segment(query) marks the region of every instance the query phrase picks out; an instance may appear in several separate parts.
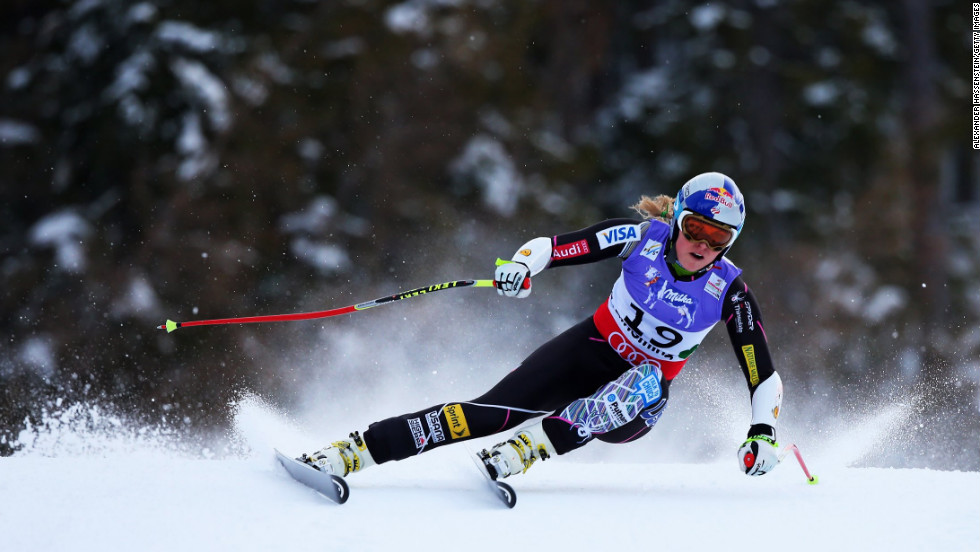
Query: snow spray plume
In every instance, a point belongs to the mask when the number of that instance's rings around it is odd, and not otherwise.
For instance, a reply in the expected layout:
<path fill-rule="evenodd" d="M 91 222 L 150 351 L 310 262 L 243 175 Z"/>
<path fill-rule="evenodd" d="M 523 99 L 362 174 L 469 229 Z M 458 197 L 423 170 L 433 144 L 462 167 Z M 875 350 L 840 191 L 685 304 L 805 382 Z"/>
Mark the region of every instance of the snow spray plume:
<path fill-rule="evenodd" d="M 247 388 L 237 391 L 237 397 L 230 403 L 232 423 L 230 438 L 234 449 L 240 457 L 262 457 L 276 447 L 299 450 L 311 442 L 315 442 L 314 436 L 303 434 L 297 423 L 284 411 Z"/>
<path fill-rule="evenodd" d="M 24 425 L 10 444 L 18 456 L 64 457 L 104 456 L 144 452 L 194 455 L 193 445 L 185 440 L 180 423 L 164 420 L 154 423 L 138 420 L 113 405 L 101 404 L 97 402 L 67 402 L 59 399 L 48 405 L 42 406 L 39 413 L 24 420 Z"/>

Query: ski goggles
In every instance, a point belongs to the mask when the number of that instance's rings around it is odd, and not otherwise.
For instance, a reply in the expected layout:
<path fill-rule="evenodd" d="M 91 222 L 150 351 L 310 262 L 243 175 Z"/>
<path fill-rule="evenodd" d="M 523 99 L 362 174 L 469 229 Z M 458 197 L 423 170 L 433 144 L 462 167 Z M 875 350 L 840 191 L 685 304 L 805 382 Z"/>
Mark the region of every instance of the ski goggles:
<path fill-rule="evenodd" d="M 713 221 L 699 214 L 686 210 L 681 212 L 678 218 L 678 224 L 685 238 L 692 242 L 703 242 L 714 251 L 720 251 L 731 245 L 737 233 L 732 228 Z"/>

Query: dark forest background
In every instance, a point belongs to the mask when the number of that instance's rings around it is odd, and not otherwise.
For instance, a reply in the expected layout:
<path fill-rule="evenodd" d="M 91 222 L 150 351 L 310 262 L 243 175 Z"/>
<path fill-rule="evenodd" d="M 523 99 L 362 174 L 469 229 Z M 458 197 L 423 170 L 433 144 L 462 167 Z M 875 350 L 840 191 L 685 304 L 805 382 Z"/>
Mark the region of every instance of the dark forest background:
<path fill-rule="evenodd" d="M 591 2 L 583 0 L 232 1 L 4 0 L 0 10 L 0 455 L 18 449 L 17 433 L 63 401 L 99 401 L 150 420 L 169 420 L 190 432 L 221 428 L 236 393 L 245 388 L 288 404 L 312 374 L 290 371 L 298 356 L 317 357 L 319 379 L 358 359 L 301 344 L 354 320 L 187 329 L 170 334 L 154 329 L 164 321 L 322 310 L 451 279 L 491 277 L 495 257 L 508 257 L 524 241 L 632 213 L 626 208 L 642 194 L 673 193 L 692 175 L 714 169 L 731 175 L 746 195 L 749 222 L 731 254 L 760 298 L 779 371 L 816 406 L 831 388 L 857 401 L 871 396 L 900 402 L 914 396 L 920 416 L 909 436 L 931 451 L 908 463 L 980 470 L 980 157 L 970 148 L 970 10 L 966 2 L 935 0 L 772 0 Z M 440 317 L 418 320 L 415 301 L 482 311 L 500 327 L 522 325 L 518 358 L 557 330 L 547 319 L 556 310 L 580 320 L 607 294 L 613 272 L 542 274 L 529 303 L 423 298 L 393 306 L 398 318 L 440 333 Z M 703 355 L 731 365 L 726 338 Z M 507 342 L 490 330 L 473 340 Z M 473 297 L 482 291 L 444 291 Z"/>

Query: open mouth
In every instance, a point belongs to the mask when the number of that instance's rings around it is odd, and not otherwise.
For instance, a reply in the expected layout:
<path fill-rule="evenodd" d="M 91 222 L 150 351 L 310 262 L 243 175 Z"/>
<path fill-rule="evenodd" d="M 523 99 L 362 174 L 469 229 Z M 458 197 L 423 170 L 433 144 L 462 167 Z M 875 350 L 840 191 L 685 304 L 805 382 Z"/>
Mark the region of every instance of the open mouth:
<path fill-rule="evenodd" d="M 703 260 L 704 258 L 704 256 L 700 254 L 691 252 L 693 253 L 690 254 L 695 258 L 699 260 Z"/>

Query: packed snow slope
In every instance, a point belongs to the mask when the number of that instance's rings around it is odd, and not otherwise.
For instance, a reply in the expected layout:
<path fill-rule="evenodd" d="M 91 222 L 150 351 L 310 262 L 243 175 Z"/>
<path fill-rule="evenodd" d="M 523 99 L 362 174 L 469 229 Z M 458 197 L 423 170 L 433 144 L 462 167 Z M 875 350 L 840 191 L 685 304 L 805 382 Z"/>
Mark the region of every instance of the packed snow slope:
<path fill-rule="evenodd" d="M 290 479 L 274 460 L 272 446 L 297 453 L 318 440 L 257 400 L 244 405 L 235 421 L 240 453 L 182 450 L 174 435 L 159 435 L 150 430 L 128 428 L 111 419 L 93 431 L 90 414 L 86 427 L 63 427 L 34 432 L 34 445 L 0 461 L 0 550 L 153 551 L 330 549 L 335 550 L 496 550 L 516 548 L 540 550 L 636 549 L 687 551 L 736 549 L 811 551 L 980 551 L 980 473 L 847 467 L 831 455 L 802 452 L 820 484 L 809 485 L 791 454 L 772 474 L 754 479 L 738 473 L 733 456 L 696 464 L 579 462 L 569 456 L 534 465 L 527 474 L 510 478 L 520 497 L 514 510 L 506 510 L 487 491 L 464 446 L 446 447 L 407 461 L 386 464 L 349 478 L 353 493 L 347 505 L 336 506 Z"/>

